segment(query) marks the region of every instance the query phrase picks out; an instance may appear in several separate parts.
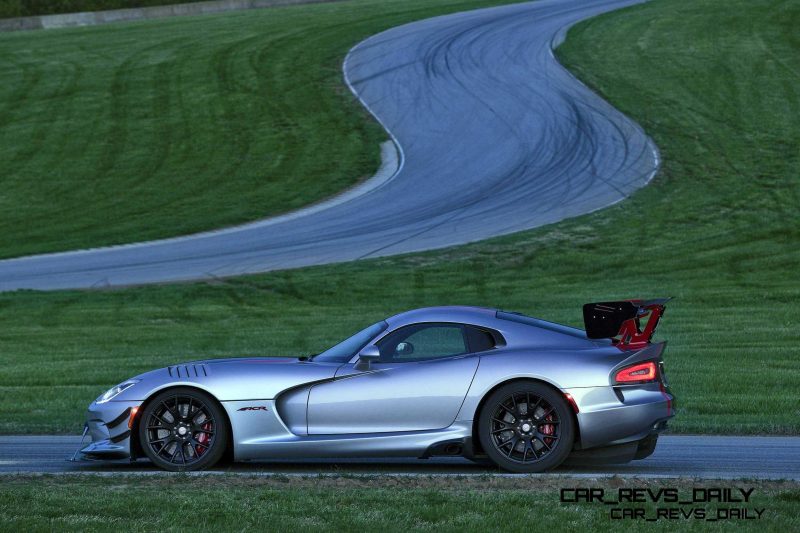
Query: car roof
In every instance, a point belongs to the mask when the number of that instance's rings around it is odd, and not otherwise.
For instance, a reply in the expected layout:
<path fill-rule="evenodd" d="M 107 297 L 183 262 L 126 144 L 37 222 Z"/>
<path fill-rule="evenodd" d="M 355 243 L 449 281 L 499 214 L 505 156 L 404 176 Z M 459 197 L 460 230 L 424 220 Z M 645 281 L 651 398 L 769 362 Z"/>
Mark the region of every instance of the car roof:
<path fill-rule="evenodd" d="M 559 342 L 574 345 L 596 346 L 598 342 L 587 339 L 583 330 L 515 313 L 500 311 L 494 308 L 466 306 L 439 306 L 409 310 L 385 319 L 391 330 L 407 325 L 425 322 L 445 322 L 471 324 L 489 328 L 501 333 L 510 345 L 526 345 L 532 342 L 541 343 Z"/>
<path fill-rule="evenodd" d="M 437 306 L 410 310 L 397 314 L 386 319 L 386 322 L 391 326 L 415 322 L 464 322 L 469 323 L 473 322 L 482 323 L 495 317 L 497 310 L 489 308 L 468 306 Z"/>

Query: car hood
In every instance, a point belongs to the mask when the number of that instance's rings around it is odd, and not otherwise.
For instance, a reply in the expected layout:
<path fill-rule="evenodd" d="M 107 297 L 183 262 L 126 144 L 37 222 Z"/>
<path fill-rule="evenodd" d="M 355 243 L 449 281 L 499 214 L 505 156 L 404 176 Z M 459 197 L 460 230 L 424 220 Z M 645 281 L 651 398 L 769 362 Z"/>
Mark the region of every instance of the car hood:
<path fill-rule="evenodd" d="M 212 364 L 216 365 L 221 364 L 286 364 L 307 362 L 295 357 L 244 357 L 242 358 L 228 358 L 206 359 L 191 362 L 186 364 Z"/>
<path fill-rule="evenodd" d="M 333 378 L 340 363 L 318 363 L 310 361 L 302 361 L 296 358 L 265 358 L 245 358 L 200 360 L 171 366 L 152 371 L 136 377 L 140 381 L 116 398 L 121 401 L 145 400 L 154 393 L 171 386 L 194 386 L 207 391 L 221 401 L 229 401 L 259 399 L 273 399 L 285 390 L 308 384 Z"/>

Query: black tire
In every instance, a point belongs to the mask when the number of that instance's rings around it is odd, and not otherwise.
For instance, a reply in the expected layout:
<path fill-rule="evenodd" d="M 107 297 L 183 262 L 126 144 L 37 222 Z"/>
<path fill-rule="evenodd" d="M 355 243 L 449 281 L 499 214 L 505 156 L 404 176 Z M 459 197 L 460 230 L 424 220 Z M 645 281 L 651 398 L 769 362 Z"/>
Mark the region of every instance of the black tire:
<path fill-rule="evenodd" d="M 547 471 L 560 465 L 572 450 L 575 432 L 573 414 L 569 405 L 561 393 L 549 386 L 542 383 L 529 381 L 517 381 L 500 387 L 488 397 L 480 413 L 478 431 L 482 447 L 490 459 L 500 468 L 511 472 L 532 473 Z"/>
<path fill-rule="evenodd" d="M 223 457 L 228 442 L 229 432 L 225 412 L 213 397 L 196 389 L 181 387 L 167 390 L 150 399 L 140 417 L 138 435 L 141 448 L 147 457 L 159 468 L 171 471 L 192 471 L 210 468 Z"/>

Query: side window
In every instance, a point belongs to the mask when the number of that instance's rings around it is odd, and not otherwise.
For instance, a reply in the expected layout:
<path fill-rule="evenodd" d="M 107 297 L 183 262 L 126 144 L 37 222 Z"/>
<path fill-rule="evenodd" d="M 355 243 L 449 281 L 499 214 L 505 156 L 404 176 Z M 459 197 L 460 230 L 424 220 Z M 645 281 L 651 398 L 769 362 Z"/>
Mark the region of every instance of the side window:
<path fill-rule="evenodd" d="M 471 326 L 465 326 L 465 330 L 468 342 L 470 352 L 474 353 L 486 351 L 496 347 L 496 341 L 494 336 L 487 331 Z"/>
<path fill-rule="evenodd" d="M 462 325 L 456 324 L 417 324 L 402 328 L 386 336 L 377 343 L 381 356 L 381 361 L 410 361 L 426 360 L 463 354 L 469 352 Z"/>

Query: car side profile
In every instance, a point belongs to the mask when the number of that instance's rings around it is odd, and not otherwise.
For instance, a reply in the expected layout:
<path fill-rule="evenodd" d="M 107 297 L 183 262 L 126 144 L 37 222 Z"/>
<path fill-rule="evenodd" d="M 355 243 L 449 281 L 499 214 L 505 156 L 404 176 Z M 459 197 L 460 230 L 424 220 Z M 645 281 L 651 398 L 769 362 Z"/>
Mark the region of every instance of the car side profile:
<path fill-rule="evenodd" d="M 147 458 L 160 469 L 184 471 L 210 468 L 226 455 L 236 461 L 326 457 L 420 457 L 455 455 L 492 463 L 510 472 L 542 472 L 559 466 L 568 456 L 623 461 L 647 457 L 654 451 L 658 436 L 673 415 L 673 397 L 667 385 L 662 356 L 665 344 L 651 341 L 667 299 L 594 303 L 583 306 L 586 331 L 502 310 L 472 307 L 434 307 L 404 312 L 371 325 L 314 357 L 222 359 L 197 361 L 151 371 L 112 387 L 89 406 L 85 428 L 93 441 L 79 451 L 87 459 Z"/>

